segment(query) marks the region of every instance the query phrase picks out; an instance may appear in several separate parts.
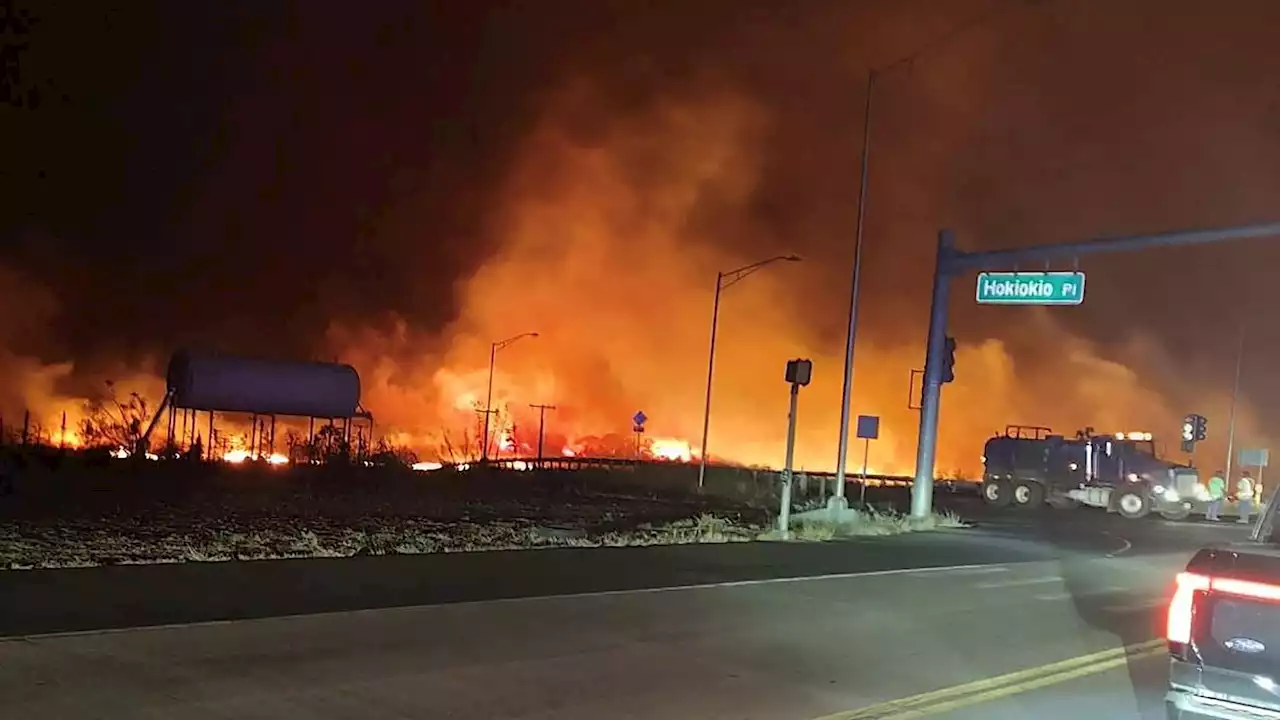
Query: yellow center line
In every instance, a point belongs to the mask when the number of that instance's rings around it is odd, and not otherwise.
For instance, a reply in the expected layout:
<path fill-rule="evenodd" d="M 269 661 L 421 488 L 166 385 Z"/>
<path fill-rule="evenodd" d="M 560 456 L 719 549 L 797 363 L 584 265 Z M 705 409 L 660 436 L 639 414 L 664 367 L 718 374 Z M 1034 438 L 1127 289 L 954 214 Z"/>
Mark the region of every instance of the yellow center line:
<path fill-rule="evenodd" d="M 1165 652 L 1165 642 L 1162 638 L 1111 649 L 953 686 L 853 710 L 844 711 L 820 717 L 812 720 L 903 720 L 917 718 L 1030 691 L 1123 666 L 1131 660 L 1157 656 Z"/>

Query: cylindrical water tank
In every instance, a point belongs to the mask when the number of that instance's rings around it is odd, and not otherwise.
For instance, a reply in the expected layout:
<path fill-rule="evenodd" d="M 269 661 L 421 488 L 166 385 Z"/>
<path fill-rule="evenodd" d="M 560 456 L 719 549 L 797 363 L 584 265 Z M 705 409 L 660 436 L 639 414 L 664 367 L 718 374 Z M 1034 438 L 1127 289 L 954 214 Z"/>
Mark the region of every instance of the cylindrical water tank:
<path fill-rule="evenodd" d="M 184 351 L 173 354 L 168 367 L 167 383 L 176 407 L 200 410 L 331 418 L 351 418 L 359 412 L 360 380 L 357 371 L 349 365 L 334 363 L 276 361 Z"/>

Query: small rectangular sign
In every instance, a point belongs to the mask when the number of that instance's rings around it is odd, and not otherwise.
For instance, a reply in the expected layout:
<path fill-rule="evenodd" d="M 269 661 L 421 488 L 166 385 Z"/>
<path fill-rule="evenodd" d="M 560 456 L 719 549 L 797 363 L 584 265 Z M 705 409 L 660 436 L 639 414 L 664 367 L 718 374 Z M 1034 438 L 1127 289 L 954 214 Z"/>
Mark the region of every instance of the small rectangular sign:
<path fill-rule="evenodd" d="M 1240 451 L 1238 459 L 1240 465 L 1248 467 L 1254 467 L 1263 468 L 1268 467 L 1269 453 L 1269 449 L 1246 449 Z"/>
<path fill-rule="evenodd" d="M 979 304 L 1031 305 L 1080 305 L 1084 300 L 1085 276 L 1084 272 L 981 272 L 977 277 L 976 300 Z"/>
<path fill-rule="evenodd" d="M 880 418 L 876 416 L 858 415 L 856 425 L 856 437 L 859 439 L 878 439 L 878 431 Z"/>

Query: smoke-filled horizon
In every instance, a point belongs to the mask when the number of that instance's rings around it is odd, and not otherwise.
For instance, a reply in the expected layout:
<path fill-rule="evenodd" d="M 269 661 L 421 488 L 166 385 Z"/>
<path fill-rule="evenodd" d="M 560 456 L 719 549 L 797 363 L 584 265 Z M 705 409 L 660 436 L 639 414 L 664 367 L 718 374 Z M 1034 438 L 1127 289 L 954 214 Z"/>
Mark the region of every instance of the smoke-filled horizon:
<path fill-rule="evenodd" d="M 907 408 L 909 371 L 922 366 L 933 245 L 939 228 L 955 228 L 962 247 L 979 249 L 1275 219 L 1280 178 L 1280 59 L 1267 48 L 1280 8 L 1263 0 L 1208 4 L 1146 0 L 774 2 L 594 3 L 558 1 L 513 9 L 386 3 L 352 16 L 314 3 L 269 11 L 244 2 L 213 19 L 142 6 L 91 22 L 73 7 L 48 11 L 30 37 L 22 80 L 51 88 L 42 107 L 5 113 L 4 156 L 14 158 L 0 217 L 0 369 L 0 414 L 33 411 L 47 424 L 113 379 L 158 401 L 167 354 L 186 345 L 260 356 L 339 360 L 356 365 L 379 429 L 431 456 L 445 433 L 474 428 L 486 385 L 490 342 L 536 330 L 497 355 L 493 405 L 508 409 L 524 445 L 546 402 L 548 437 L 561 447 L 630 430 L 630 416 L 643 409 L 651 436 L 693 444 L 699 439 L 715 272 L 793 251 L 805 261 L 772 265 L 723 293 L 709 453 L 739 463 L 780 465 L 786 420 L 785 360 L 813 358 L 816 377 L 800 398 L 797 462 L 810 470 L 834 467 L 867 69 L 928 48 L 877 80 L 854 412 L 882 415 L 882 437 L 869 448 L 872 470 L 906 473 L 914 463 L 917 413 Z M 1156 433 L 1174 451 L 1182 415 L 1196 411 L 1211 418 L 1205 458 L 1224 458 L 1238 327 L 1248 332 L 1236 446 L 1265 446 L 1279 424 L 1264 361 L 1278 346 L 1266 320 L 1268 280 L 1280 257 L 1272 240 L 1081 259 L 1089 293 L 1080 308 L 978 308 L 971 277 L 955 282 L 950 331 L 959 340 L 955 383 L 944 388 L 938 471 L 977 470 L 983 440 L 1009 423 Z M 72 62 L 92 47 L 101 63 Z"/>

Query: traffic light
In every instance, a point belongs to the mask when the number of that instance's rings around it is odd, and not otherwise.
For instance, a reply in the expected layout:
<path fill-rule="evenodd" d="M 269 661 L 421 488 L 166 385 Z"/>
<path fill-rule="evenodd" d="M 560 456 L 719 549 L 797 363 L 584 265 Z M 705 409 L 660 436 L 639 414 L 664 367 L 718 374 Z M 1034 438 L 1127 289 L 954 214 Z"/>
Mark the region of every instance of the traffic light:
<path fill-rule="evenodd" d="M 1184 419 L 1181 434 L 1181 451 L 1188 453 L 1193 453 L 1196 441 L 1195 437 L 1197 416 L 1194 414 L 1188 414 Z"/>
<path fill-rule="evenodd" d="M 945 346 L 942 361 L 942 365 L 941 382 L 946 383 L 953 382 L 955 378 L 954 371 L 956 346 L 957 348 L 956 340 L 948 335 L 945 339 Z"/>
<path fill-rule="evenodd" d="M 1193 452 L 1197 442 L 1207 440 L 1207 420 L 1204 416 L 1192 413 L 1185 416 L 1181 434 L 1181 447 L 1183 451 L 1189 453 Z"/>

